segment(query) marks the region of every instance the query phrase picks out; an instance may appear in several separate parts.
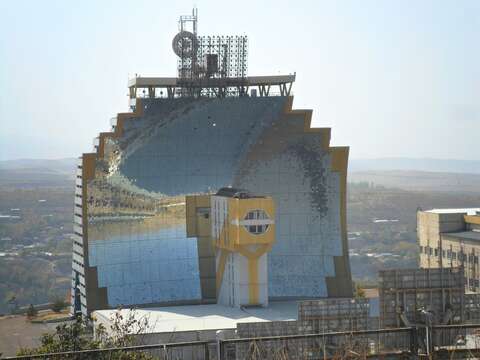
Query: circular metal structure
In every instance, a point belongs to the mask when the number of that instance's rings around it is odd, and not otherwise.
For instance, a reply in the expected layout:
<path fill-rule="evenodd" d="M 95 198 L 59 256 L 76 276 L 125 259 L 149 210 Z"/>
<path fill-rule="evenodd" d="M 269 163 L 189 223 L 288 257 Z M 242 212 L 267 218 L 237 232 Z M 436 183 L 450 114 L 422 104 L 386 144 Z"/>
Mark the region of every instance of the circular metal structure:
<path fill-rule="evenodd" d="M 182 58 L 185 57 L 192 57 L 197 47 L 197 40 L 196 36 L 192 33 L 188 31 L 181 31 L 175 36 L 172 42 L 172 48 L 176 55 Z"/>

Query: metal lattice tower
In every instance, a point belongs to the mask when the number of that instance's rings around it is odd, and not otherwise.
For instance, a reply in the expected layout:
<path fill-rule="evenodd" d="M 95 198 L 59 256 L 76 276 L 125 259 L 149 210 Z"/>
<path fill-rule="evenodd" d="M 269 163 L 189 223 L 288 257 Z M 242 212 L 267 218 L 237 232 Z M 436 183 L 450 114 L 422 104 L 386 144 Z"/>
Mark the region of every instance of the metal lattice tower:
<path fill-rule="evenodd" d="M 192 15 L 181 16 L 179 20 L 179 32 L 174 38 L 172 44 L 173 50 L 178 57 L 178 76 L 180 83 L 183 87 L 181 96 L 217 96 L 221 97 L 242 95 L 245 90 L 242 81 L 246 80 L 247 72 L 248 42 L 247 36 L 197 36 L 198 11 L 193 8 Z M 201 82 L 207 83 L 212 79 L 218 86 L 201 88 L 192 85 Z M 235 86 L 229 85 L 229 79 L 235 79 Z"/>

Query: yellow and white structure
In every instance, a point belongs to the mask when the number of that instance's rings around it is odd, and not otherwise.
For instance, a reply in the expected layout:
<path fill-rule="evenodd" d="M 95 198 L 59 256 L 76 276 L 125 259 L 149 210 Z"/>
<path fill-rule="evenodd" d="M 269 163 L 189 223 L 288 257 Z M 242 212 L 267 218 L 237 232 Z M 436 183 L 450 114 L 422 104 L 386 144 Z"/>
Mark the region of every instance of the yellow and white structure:
<path fill-rule="evenodd" d="M 216 257 L 216 275 L 217 303 L 234 307 L 247 306 L 268 306 L 268 298 L 267 256 L 275 240 L 275 211 L 273 199 L 269 197 L 253 196 L 242 190 L 230 189 L 222 189 L 215 195 L 211 195 L 211 220 L 212 238 L 214 242 Z"/>

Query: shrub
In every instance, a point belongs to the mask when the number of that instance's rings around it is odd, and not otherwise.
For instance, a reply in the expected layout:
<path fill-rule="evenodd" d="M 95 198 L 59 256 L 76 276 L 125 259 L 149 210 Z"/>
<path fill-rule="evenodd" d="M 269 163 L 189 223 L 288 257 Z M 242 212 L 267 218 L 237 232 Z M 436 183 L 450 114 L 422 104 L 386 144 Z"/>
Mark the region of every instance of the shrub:
<path fill-rule="evenodd" d="M 38 313 L 37 309 L 32 305 L 34 304 L 30 304 L 28 309 L 27 310 L 27 314 L 26 312 L 27 317 L 31 318 L 35 317 Z"/>
<path fill-rule="evenodd" d="M 58 313 L 65 309 L 67 305 L 65 301 L 63 299 L 59 298 L 58 298 L 53 301 L 51 306 L 51 310 Z"/>
<path fill-rule="evenodd" d="M 357 284 L 355 290 L 355 297 L 358 298 L 365 298 L 366 294 L 365 295 L 365 290 Z"/>
<path fill-rule="evenodd" d="M 122 347 L 136 345 L 135 338 L 130 335 L 132 332 L 139 335 L 144 334 L 148 326 L 148 320 L 137 321 L 132 311 L 124 317 L 120 313 L 112 319 L 114 322 L 111 327 L 112 333 L 108 334 L 103 326 L 97 327 L 96 331 L 98 335 L 95 339 L 93 335 L 92 329 L 88 322 L 79 317 L 73 322 L 65 323 L 57 326 L 55 332 L 43 334 L 40 339 L 40 346 L 36 348 L 22 348 L 17 352 L 17 356 L 23 356 L 71 351 L 92 350 L 98 349 Z M 77 354 L 72 358 L 79 359 L 86 359 L 107 358 L 111 360 L 151 360 L 155 359 L 149 354 L 144 352 L 127 352 L 119 350 L 115 350 L 102 354 Z"/>

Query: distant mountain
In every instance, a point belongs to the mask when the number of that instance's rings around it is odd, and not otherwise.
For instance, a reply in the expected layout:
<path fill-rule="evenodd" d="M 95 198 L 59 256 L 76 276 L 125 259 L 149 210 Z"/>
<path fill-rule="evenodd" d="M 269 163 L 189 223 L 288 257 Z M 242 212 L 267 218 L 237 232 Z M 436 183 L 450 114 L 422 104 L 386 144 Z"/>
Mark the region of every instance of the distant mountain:
<path fill-rule="evenodd" d="M 68 173 L 73 172 L 77 163 L 77 158 L 64 158 L 62 159 L 24 159 L 12 160 L 0 161 L 0 170 L 35 169 L 43 169 L 43 171 L 53 172 Z"/>
<path fill-rule="evenodd" d="M 34 159 L 25 159 L 0 161 L 0 187 L 13 188 L 57 187 L 73 187 L 73 183 L 75 176 L 75 170 L 77 162 L 77 158 L 65 158 L 56 160 Z"/>
<path fill-rule="evenodd" d="M 480 174 L 476 174 L 456 173 L 415 171 L 405 170 L 380 170 L 378 171 L 351 171 L 348 175 L 348 181 L 354 183 L 366 183 L 383 186 L 389 188 L 397 188 L 412 191 L 436 191 L 449 192 L 472 193 L 480 194 Z"/>
<path fill-rule="evenodd" d="M 380 158 L 376 159 L 351 159 L 349 162 L 349 172 L 366 171 L 383 171 L 400 170 L 415 171 L 434 172 L 455 173 L 476 174 L 480 174 L 480 160 L 431 159 L 427 158 L 420 159 L 412 158 Z"/>

